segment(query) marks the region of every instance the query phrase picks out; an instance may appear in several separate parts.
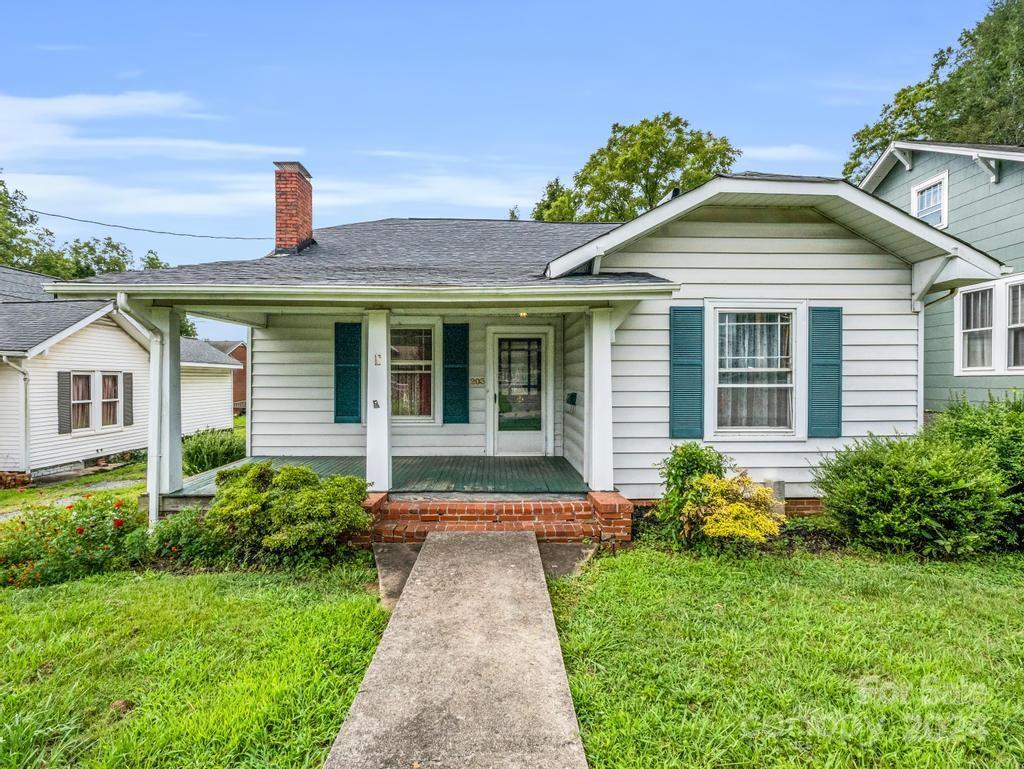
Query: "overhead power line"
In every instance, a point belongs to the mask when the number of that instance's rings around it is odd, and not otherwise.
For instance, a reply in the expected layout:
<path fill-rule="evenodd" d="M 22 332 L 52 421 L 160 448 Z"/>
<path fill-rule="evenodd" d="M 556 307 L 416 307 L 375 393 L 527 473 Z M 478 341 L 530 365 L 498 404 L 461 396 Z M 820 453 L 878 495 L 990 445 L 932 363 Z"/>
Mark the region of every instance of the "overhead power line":
<path fill-rule="evenodd" d="M 112 228 L 163 235 L 203 239 L 232 240 L 254 241 L 263 240 L 275 240 L 271 237 L 231 236 L 225 235 L 213 235 L 186 233 L 151 229 L 108 223 L 27 208 L 25 210 L 39 215 L 53 217 L 83 223 Z"/>

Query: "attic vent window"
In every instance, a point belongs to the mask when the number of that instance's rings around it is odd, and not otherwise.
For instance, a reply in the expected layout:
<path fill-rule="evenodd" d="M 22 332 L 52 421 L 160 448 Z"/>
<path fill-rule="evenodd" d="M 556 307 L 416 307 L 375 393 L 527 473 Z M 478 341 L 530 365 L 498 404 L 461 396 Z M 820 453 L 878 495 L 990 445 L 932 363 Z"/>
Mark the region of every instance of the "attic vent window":
<path fill-rule="evenodd" d="M 948 198 L 948 170 L 913 187 L 911 191 L 911 209 L 914 216 L 938 228 L 944 228 L 947 224 Z"/>

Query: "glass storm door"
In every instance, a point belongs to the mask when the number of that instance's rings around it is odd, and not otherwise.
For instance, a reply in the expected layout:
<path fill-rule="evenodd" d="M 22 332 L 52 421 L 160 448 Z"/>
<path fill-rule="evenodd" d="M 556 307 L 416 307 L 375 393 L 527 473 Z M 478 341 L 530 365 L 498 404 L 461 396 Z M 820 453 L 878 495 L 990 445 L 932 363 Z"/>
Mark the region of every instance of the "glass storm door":
<path fill-rule="evenodd" d="M 496 444 L 495 449 L 497 454 L 543 455 L 545 448 L 544 399 L 543 388 L 547 385 L 543 380 L 543 339 L 539 337 L 498 337 L 497 342 L 497 385 L 495 397 L 496 419 Z"/>

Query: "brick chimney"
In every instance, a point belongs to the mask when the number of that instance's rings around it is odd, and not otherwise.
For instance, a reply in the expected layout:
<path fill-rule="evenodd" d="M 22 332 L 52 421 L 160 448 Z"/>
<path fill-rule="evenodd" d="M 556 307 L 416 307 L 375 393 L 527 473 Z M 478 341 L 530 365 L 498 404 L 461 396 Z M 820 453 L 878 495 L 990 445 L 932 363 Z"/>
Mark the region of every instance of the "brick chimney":
<path fill-rule="evenodd" d="M 292 161 L 274 163 L 277 169 L 275 173 L 276 225 L 276 253 L 296 253 L 314 242 L 312 238 L 312 193 L 311 176 L 301 163 Z"/>

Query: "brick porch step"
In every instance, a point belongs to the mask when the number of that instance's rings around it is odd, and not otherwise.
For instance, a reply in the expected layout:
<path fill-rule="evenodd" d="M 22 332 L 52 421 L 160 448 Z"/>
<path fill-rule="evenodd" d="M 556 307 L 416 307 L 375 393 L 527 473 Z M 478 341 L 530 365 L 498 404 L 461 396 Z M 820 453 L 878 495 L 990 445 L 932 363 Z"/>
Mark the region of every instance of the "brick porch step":
<path fill-rule="evenodd" d="M 371 494 L 365 505 L 375 518 L 371 538 L 376 542 L 422 542 L 430 531 L 461 532 L 504 532 L 524 531 L 535 532 L 539 541 L 563 543 L 587 540 L 628 542 L 630 538 L 633 505 L 617 493 L 592 493 L 585 498 L 529 500 L 399 499 L 389 499 L 386 494 Z"/>

